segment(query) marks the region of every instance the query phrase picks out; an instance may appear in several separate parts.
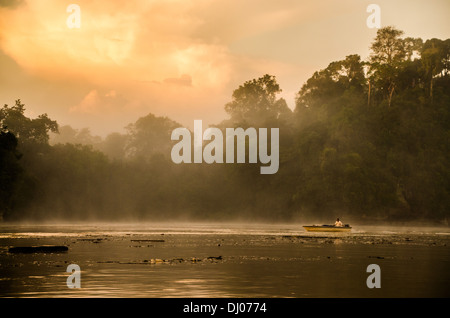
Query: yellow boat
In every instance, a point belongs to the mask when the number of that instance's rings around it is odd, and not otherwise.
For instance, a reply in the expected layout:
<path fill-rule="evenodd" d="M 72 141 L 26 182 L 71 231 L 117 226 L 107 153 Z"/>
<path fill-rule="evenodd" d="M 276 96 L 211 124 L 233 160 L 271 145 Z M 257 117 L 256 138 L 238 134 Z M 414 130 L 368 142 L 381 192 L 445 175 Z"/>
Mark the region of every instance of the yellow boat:
<path fill-rule="evenodd" d="M 326 225 L 319 225 L 303 226 L 307 231 L 312 232 L 347 232 L 351 231 L 352 227 L 351 227 L 347 224 L 346 224 L 343 226 Z"/>

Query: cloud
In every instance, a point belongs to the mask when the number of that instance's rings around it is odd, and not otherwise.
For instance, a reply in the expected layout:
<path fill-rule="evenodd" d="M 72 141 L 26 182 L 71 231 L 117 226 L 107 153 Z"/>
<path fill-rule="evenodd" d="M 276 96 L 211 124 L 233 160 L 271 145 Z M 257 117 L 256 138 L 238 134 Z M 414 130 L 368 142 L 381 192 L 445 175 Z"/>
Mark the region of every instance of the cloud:
<path fill-rule="evenodd" d="M 298 69 L 275 56 L 292 50 L 301 44 L 292 45 L 288 50 L 277 50 L 267 42 L 267 35 L 272 32 L 271 38 L 277 38 L 276 32 L 297 24 L 300 17 L 307 17 L 313 10 L 302 2 L 283 0 L 279 2 L 260 0 L 247 0 L 238 6 L 233 1 L 190 0 L 78 1 L 81 11 L 81 29 L 69 29 L 66 24 L 68 4 L 57 0 L 26 1 L 19 10 L 0 11 L 0 46 L 24 71 L 54 84 L 54 91 L 67 91 L 67 87 L 61 88 L 62 78 L 80 82 L 84 94 L 75 96 L 67 103 L 67 118 L 89 121 L 100 118 L 112 121 L 117 117 L 139 117 L 151 112 L 160 115 L 166 115 L 184 124 L 192 123 L 193 119 L 202 117 L 205 122 L 215 123 L 224 119 L 223 105 L 229 101 L 233 90 L 245 81 L 268 73 L 276 75 L 278 79 L 287 74 L 291 77 L 298 76 Z M 115 91 L 115 97 L 106 95 L 111 91 Z M 251 48 L 245 43 L 253 43 Z"/>
<path fill-rule="evenodd" d="M 352 0 L 333 1 L 259 0 L 232 1 L 216 0 L 162 0 L 98 1 L 80 0 L 76 2 L 81 7 L 81 28 L 68 29 L 66 22 L 69 15 L 66 10 L 70 3 L 58 0 L 0 0 L 0 48 L 14 63 L 24 76 L 33 78 L 34 88 L 21 86 L 17 73 L 9 76 L 16 81 L 9 81 L 6 92 L 0 92 L 0 97 L 13 95 L 33 97 L 32 102 L 39 100 L 41 107 L 53 109 L 69 123 L 76 119 L 92 123 L 99 119 L 106 126 L 107 120 L 115 125 L 125 118 L 134 120 L 150 112 L 169 117 L 185 125 L 199 118 L 212 123 L 224 120 L 224 104 L 230 100 L 232 91 L 244 82 L 268 73 L 276 76 L 288 104 L 294 102 L 295 94 L 314 71 L 327 66 L 329 62 L 343 58 L 347 55 L 367 51 L 371 40 L 376 31 L 367 29 L 365 20 L 367 16 L 365 3 Z M 395 15 L 398 27 L 408 31 L 404 25 L 410 24 L 422 30 L 435 30 L 449 24 L 443 8 L 448 7 L 448 0 L 436 0 L 437 6 L 424 16 L 431 16 L 438 12 L 436 23 L 418 23 L 426 6 L 403 0 L 395 1 L 378 0 L 382 10 L 382 20 L 390 23 Z"/>
<path fill-rule="evenodd" d="M 113 113 L 116 114 L 120 112 L 126 105 L 128 103 L 127 99 L 120 95 L 114 90 L 107 91 L 106 93 L 99 93 L 98 89 L 93 89 L 76 105 L 71 107 L 69 110 L 72 113 L 88 114 L 93 115 L 98 115 L 107 113 L 109 114 Z"/>
<path fill-rule="evenodd" d="M 184 74 L 181 77 L 177 78 L 168 78 L 164 79 L 164 83 L 169 84 L 179 85 L 184 86 L 192 86 L 192 80 L 191 76 Z"/>
<path fill-rule="evenodd" d="M 15 8 L 21 5 L 25 1 L 21 0 L 0 0 L 0 7 L 4 7 Z"/>

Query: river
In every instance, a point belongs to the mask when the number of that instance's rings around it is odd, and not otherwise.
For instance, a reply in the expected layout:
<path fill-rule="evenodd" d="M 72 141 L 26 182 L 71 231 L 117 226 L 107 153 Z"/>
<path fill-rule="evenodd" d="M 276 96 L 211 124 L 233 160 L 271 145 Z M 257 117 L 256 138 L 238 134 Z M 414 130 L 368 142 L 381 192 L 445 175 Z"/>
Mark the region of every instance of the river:
<path fill-rule="evenodd" d="M 300 224 L 179 223 L 97 224 L 0 225 L 0 297 L 142 297 L 161 298 L 170 297 L 259 298 L 273 297 L 288 298 L 359 297 L 393 298 L 400 297 L 450 297 L 450 229 L 426 227 L 379 227 L 353 226 L 351 233 L 307 233 Z M 10 253 L 9 248 L 15 246 L 33 246 L 38 245 L 64 245 L 69 247 L 68 252 L 52 253 Z M 77 264 L 81 271 L 79 275 L 80 288 L 68 288 L 67 279 L 71 273 L 65 272 L 70 264 Z M 380 288 L 369 288 L 366 281 L 371 273 L 366 270 L 370 264 L 378 264 Z"/>

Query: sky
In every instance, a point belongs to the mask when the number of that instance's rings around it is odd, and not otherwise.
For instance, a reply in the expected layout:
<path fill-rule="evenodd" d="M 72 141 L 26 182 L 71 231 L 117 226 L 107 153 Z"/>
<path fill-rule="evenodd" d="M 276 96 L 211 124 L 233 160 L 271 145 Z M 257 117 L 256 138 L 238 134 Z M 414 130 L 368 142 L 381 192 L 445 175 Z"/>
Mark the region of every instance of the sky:
<path fill-rule="evenodd" d="M 370 55 L 369 47 L 377 32 L 377 28 L 369 28 L 366 21 L 372 13 L 366 10 L 371 3 L 380 6 L 381 26 L 393 26 L 405 32 L 404 36 L 446 39 L 450 37 L 450 0 L 255 0 L 78 0 L 0 0 L 0 103 L 13 105 L 18 98 L 25 104 L 27 116 L 34 118 L 44 113 L 62 125 L 69 125 L 77 129 L 88 127 L 94 135 L 104 136 L 113 132 L 123 132 L 124 127 L 149 113 L 170 118 L 191 129 L 195 119 L 203 120 L 203 125 L 216 124 L 228 118 L 223 106 L 231 100 L 232 92 L 246 81 L 268 74 L 275 76 L 289 107 L 294 108 L 296 93 L 314 72 L 327 67 L 330 62 L 344 59 L 349 54 L 359 54 L 364 60 Z M 77 4 L 80 10 L 80 27 L 70 28 L 67 21 L 72 19 L 74 11 L 67 11 L 70 4 Z"/>

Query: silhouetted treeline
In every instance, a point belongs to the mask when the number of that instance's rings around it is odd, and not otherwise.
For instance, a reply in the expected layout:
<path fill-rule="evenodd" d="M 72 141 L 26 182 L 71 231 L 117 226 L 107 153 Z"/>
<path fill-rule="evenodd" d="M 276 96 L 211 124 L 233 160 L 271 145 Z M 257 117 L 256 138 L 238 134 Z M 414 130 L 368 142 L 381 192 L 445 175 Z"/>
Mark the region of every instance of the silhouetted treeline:
<path fill-rule="evenodd" d="M 228 127 L 276 127 L 280 129 L 280 168 L 274 175 L 260 175 L 260 164 L 174 164 L 170 158 L 172 130 L 181 126 L 168 118 L 148 115 L 127 126 L 125 133 L 113 133 L 104 138 L 92 136 L 88 129 L 77 130 L 67 126 L 60 127 L 45 114 L 33 120 L 24 116 L 24 106 L 19 99 L 13 107 L 5 106 L 0 111 L 1 134 L 0 139 L 0 213 L 4 220 L 36 219 L 109 220 L 135 219 L 162 220 L 180 217 L 214 220 L 242 219 L 289 220 L 299 217 L 333 220 L 337 216 L 355 221 L 372 220 L 400 221 L 421 220 L 448 222 L 450 201 L 450 40 L 403 38 L 403 33 L 390 26 L 379 30 L 371 46 L 371 57 L 365 62 L 357 55 L 350 55 L 315 73 L 298 91 L 294 112 L 289 109 L 285 100 L 277 97 L 281 90 L 274 76 L 268 75 L 245 82 L 232 93 L 231 101 L 224 106 L 230 117 L 215 126 L 224 129 Z"/>

